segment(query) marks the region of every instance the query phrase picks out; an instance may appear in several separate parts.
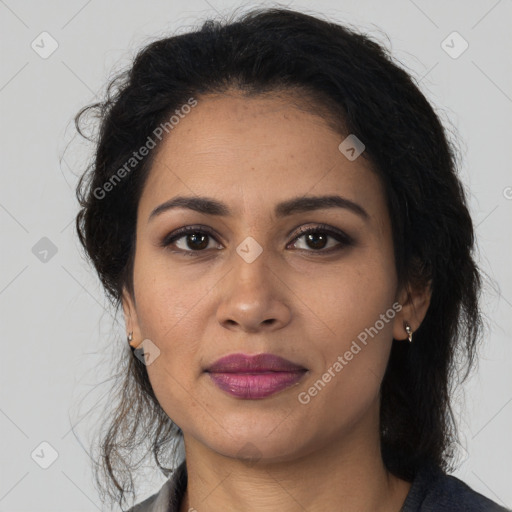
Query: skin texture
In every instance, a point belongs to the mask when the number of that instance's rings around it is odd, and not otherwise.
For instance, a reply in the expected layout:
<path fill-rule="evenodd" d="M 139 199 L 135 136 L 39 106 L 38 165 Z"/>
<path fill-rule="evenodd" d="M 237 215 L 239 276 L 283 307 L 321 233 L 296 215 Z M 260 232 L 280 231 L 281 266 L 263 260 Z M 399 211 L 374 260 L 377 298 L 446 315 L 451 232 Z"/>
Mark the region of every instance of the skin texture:
<path fill-rule="evenodd" d="M 365 159 L 348 160 L 337 147 L 343 139 L 320 116 L 298 108 L 285 96 L 270 95 L 248 98 L 234 92 L 226 95 L 199 97 L 197 106 L 181 120 L 160 147 L 139 203 L 134 270 L 134 298 L 125 292 L 123 305 L 128 331 L 133 331 L 133 346 L 148 338 L 161 352 L 146 368 L 161 407 L 184 433 L 189 484 L 181 510 L 214 511 L 321 511 L 344 506 L 343 511 L 399 511 L 411 485 L 387 472 L 381 458 L 379 440 L 379 392 L 393 338 L 407 343 L 404 320 L 416 331 L 430 304 L 427 290 L 413 290 L 410 296 L 397 288 L 390 219 L 381 182 Z M 241 352 L 246 354 L 273 353 L 309 369 L 299 383 L 261 400 L 246 400 L 234 397 L 217 388 L 203 369 L 224 355 Z M 397 302 L 403 306 L 362 348 L 306 405 L 298 400 L 350 347 L 359 334 L 371 326 Z M 296 197 L 338 194 L 362 206 L 368 214 L 367 220 L 346 208 L 330 208 L 276 217 L 274 205 Z M 152 209 L 177 195 L 205 196 L 224 202 L 233 212 L 232 216 L 209 215 L 182 208 L 168 210 L 148 221 Z M 186 225 L 202 225 L 214 230 L 206 249 L 199 251 L 186 235 L 166 248 L 158 245 L 171 232 Z M 298 227 L 325 224 L 354 238 L 353 244 L 346 245 L 329 235 L 324 246 L 307 243 L 307 235 L 296 239 Z M 244 260 L 235 249 L 250 235 L 264 250 L 251 264 Z M 337 246 L 338 252 L 321 253 Z"/>

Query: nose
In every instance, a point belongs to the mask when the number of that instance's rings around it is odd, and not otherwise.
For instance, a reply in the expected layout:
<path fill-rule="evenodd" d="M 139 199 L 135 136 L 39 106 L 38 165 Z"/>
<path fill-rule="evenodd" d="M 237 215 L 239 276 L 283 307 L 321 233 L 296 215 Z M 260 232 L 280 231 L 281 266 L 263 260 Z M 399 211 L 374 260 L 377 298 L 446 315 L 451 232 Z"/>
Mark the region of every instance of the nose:
<path fill-rule="evenodd" d="M 217 320 L 226 329 L 248 332 L 273 331 L 284 327 L 291 321 L 291 311 L 288 303 L 289 295 L 289 289 L 283 281 L 282 277 L 278 277 L 276 269 L 270 269 L 269 260 L 264 250 L 258 258 L 250 263 L 246 262 L 238 254 L 234 255 L 232 269 L 225 278 L 218 284 L 219 288 L 220 299 L 217 311 Z"/>

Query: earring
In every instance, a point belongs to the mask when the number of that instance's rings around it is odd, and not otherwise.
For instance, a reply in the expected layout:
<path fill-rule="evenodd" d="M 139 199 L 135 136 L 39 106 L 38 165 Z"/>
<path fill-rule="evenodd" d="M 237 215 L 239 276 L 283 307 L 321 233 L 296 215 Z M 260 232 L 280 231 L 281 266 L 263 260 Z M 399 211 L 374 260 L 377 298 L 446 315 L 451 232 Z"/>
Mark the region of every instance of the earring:
<path fill-rule="evenodd" d="M 131 345 L 131 341 L 133 340 L 133 331 L 132 331 L 128 334 L 127 339 L 127 340 L 129 344 L 131 350 L 133 355 L 135 353 L 136 347 L 135 347 Z"/>
<path fill-rule="evenodd" d="M 133 339 L 133 331 L 128 334 L 127 339 L 130 348 L 133 356 L 134 354 L 136 357 L 138 353 L 135 352 L 138 351 L 140 352 L 143 349 L 133 346 L 131 343 Z"/>
<path fill-rule="evenodd" d="M 406 323 L 405 321 L 404 326 L 405 330 L 407 334 L 408 340 L 410 342 L 412 342 L 412 331 L 410 326 L 407 321 Z"/>

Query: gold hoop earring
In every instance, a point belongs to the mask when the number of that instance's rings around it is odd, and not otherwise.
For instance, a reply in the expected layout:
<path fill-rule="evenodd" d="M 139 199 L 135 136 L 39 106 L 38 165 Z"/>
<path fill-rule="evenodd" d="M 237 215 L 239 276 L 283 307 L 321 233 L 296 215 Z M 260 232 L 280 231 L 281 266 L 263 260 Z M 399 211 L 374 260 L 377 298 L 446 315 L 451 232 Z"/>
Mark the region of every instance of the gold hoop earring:
<path fill-rule="evenodd" d="M 405 330 L 407 334 L 408 340 L 411 344 L 412 342 L 412 330 L 408 322 L 405 322 L 404 325 Z"/>

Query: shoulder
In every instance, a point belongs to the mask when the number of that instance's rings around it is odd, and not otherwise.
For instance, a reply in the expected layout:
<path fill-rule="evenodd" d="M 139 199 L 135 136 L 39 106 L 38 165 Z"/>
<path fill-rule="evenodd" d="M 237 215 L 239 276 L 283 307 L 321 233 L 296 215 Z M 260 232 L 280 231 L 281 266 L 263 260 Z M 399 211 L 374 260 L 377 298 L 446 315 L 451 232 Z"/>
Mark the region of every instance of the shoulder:
<path fill-rule="evenodd" d="M 433 504 L 432 510 L 442 510 L 438 507 L 443 507 L 443 510 L 471 512 L 507 512 L 507 509 L 474 490 L 464 482 L 457 478 L 443 473 L 426 496 L 425 505 Z"/>
<path fill-rule="evenodd" d="M 173 474 L 162 486 L 159 491 L 132 507 L 126 512 L 178 512 L 180 508 L 181 502 L 187 483 L 187 474 L 185 461 L 176 468 Z"/>
<path fill-rule="evenodd" d="M 160 491 L 159 492 L 154 494 L 142 502 L 139 503 L 130 508 L 127 512 L 148 512 L 152 511 L 155 502 L 157 498 Z"/>
<path fill-rule="evenodd" d="M 135 505 L 126 512 L 168 512 L 168 504 L 169 486 L 172 480 L 167 480 L 163 485 L 160 490 L 143 501 Z"/>
<path fill-rule="evenodd" d="M 418 473 L 412 485 L 401 512 L 509 512 L 511 511 L 474 490 L 461 480 L 445 473 L 440 469 L 433 466 L 425 466 Z"/>

